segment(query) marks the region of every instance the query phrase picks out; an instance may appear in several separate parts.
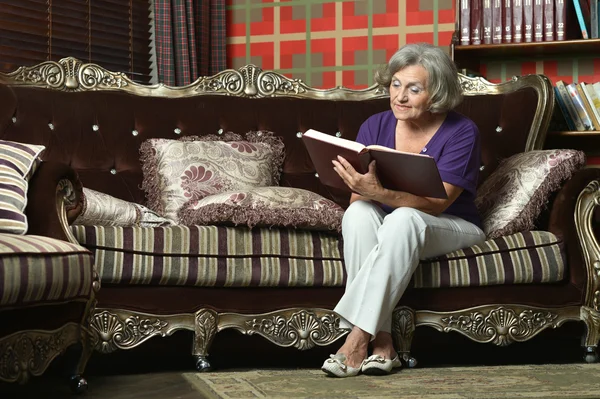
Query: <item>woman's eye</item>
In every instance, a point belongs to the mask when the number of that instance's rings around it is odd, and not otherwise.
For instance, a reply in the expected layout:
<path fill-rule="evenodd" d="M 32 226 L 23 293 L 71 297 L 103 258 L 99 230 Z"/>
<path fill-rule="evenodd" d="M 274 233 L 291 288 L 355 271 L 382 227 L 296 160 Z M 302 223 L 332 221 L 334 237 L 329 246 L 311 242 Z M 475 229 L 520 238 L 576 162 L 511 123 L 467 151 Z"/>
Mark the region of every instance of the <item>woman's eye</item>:
<path fill-rule="evenodd" d="M 400 87 L 400 82 L 397 81 L 393 81 L 392 84 L 392 86 L 397 87 L 395 88 Z"/>
<path fill-rule="evenodd" d="M 412 87 L 411 90 L 413 93 L 418 94 L 421 92 L 421 89 L 417 87 Z"/>

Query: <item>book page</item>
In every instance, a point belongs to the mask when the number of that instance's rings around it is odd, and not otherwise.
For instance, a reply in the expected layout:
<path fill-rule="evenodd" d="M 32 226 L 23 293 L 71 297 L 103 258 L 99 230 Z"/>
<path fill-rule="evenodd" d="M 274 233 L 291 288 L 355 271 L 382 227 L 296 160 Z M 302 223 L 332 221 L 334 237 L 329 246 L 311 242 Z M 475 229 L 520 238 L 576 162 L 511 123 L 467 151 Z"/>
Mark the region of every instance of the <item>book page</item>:
<path fill-rule="evenodd" d="M 330 143 L 334 145 L 352 150 L 358 153 L 365 148 L 365 146 L 357 142 L 330 135 L 317 131 L 313 129 L 308 129 L 304 134 L 304 136 L 312 138 L 318 140 Z"/>
<path fill-rule="evenodd" d="M 398 153 L 425 157 L 430 157 L 429 155 L 418 153 L 414 153 L 401 151 L 387 147 L 379 145 L 370 145 L 365 148 L 369 150 L 385 151 L 394 153 Z"/>

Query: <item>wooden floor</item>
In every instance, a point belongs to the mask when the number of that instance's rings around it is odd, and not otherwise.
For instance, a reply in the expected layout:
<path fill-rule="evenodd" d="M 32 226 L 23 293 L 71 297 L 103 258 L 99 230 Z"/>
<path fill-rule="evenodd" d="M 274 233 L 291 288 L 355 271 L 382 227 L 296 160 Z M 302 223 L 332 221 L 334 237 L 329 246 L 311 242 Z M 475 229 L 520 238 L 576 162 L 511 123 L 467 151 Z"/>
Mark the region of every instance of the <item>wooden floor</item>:
<path fill-rule="evenodd" d="M 87 367 L 86 376 L 89 386 L 88 391 L 80 398 L 91 399 L 112 399 L 139 398 L 149 399 L 200 398 L 198 394 L 180 374 L 194 370 L 193 358 L 189 357 L 191 336 L 176 336 L 152 340 L 133 350 L 116 352 L 109 355 L 94 354 Z M 438 367 L 446 365 L 488 365 L 511 364 L 582 363 L 583 350 L 580 346 L 578 336 L 581 330 L 580 325 L 570 329 L 544 331 L 536 339 L 523 343 L 502 347 L 474 343 L 457 334 L 441 334 L 427 328 L 417 335 L 413 344 L 413 353 L 419 362 L 419 367 Z M 213 365 L 222 372 L 228 369 L 285 368 L 318 368 L 329 354 L 337 349 L 335 345 L 325 348 L 314 348 L 309 351 L 300 352 L 292 348 L 278 348 L 259 337 L 249 337 L 227 330 L 222 332 L 222 340 L 217 334 L 210 357 Z M 0 384 L 0 399 L 45 398 L 57 399 L 76 398 L 70 392 L 64 375 L 65 365 L 58 358 L 42 377 L 34 378 L 26 385 Z"/>

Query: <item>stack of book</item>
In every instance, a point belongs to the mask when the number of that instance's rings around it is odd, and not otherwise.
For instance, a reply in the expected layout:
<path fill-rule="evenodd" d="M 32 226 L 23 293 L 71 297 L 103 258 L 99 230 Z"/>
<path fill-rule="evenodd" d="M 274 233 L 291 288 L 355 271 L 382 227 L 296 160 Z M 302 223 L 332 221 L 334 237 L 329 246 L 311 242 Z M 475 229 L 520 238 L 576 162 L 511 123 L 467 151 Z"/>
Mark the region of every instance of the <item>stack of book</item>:
<path fill-rule="evenodd" d="M 582 34 L 577 38 L 598 38 L 598 6 L 599 0 L 459 0 L 459 13 L 460 45 L 494 44 L 532 42 L 561 41 L 566 39 L 567 17 L 568 10 L 574 10 Z"/>
<path fill-rule="evenodd" d="M 569 130 L 574 131 L 600 131 L 600 82 L 590 84 L 584 83 L 586 82 L 566 84 L 562 80 L 557 82 L 554 88 L 556 101 L 560 109 Z"/>

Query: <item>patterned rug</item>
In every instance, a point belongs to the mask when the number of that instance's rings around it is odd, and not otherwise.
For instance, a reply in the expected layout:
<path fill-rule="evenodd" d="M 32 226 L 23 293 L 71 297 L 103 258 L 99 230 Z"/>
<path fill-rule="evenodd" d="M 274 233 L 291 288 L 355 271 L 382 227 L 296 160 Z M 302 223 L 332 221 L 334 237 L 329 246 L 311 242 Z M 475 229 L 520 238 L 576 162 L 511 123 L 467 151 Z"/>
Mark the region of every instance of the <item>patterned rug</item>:
<path fill-rule="evenodd" d="M 185 373 L 184 376 L 203 397 L 213 399 L 246 398 L 333 398 L 355 399 L 400 398 L 468 399 L 583 398 L 600 398 L 600 364 L 569 364 L 563 365 L 544 365 L 490 366 L 462 367 L 447 367 L 404 369 L 397 373 L 382 377 L 360 375 L 356 377 L 344 379 L 329 378 L 319 369 L 227 371 L 207 373 Z"/>

